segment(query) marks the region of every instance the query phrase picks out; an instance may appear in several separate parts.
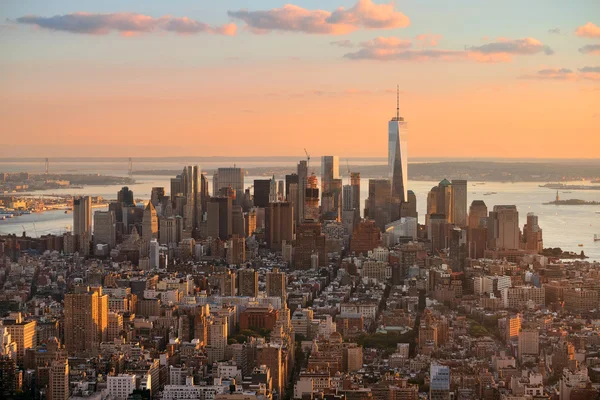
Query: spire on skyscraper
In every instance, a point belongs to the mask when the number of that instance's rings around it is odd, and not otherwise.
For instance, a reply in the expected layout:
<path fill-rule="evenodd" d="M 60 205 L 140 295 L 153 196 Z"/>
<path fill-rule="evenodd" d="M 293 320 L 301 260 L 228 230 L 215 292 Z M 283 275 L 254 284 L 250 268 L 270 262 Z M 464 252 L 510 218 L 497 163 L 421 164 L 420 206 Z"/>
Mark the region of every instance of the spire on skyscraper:
<path fill-rule="evenodd" d="M 397 112 L 396 117 L 398 121 L 400 119 L 399 108 L 399 85 L 397 85 Z"/>

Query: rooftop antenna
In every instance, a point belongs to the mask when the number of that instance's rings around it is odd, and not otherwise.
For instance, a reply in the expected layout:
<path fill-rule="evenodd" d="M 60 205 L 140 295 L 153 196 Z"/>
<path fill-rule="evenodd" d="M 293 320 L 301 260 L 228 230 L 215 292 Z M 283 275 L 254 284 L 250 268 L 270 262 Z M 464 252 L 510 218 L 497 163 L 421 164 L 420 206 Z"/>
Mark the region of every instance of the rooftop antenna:
<path fill-rule="evenodd" d="M 396 117 L 398 121 L 400 119 L 399 108 L 399 85 L 397 85 L 397 113 Z"/>

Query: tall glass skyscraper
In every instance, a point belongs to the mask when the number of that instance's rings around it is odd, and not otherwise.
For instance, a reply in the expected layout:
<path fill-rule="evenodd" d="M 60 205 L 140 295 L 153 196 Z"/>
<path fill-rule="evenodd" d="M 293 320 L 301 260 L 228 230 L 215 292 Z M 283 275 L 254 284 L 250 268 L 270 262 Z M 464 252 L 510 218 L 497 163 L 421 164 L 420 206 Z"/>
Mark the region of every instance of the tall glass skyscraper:
<path fill-rule="evenodd" d="M 397 202 L 405 203 L 408 199 L 407 190 L 407 139 L 408 129 L 407 122 L 400 116 L 399 109 L 399 90 L 398 88 L 397 111 L 396 116 L 389 121 L 388 126 L 388 158 L 389 178 L 391 183 L 392 193 L 392 198 Z"/>

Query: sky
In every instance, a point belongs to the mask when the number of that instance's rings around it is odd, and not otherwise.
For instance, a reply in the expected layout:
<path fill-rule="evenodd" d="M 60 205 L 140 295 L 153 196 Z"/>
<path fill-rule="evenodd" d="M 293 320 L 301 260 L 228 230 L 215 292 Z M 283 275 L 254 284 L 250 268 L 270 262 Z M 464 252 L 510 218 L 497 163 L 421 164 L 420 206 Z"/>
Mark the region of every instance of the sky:
<path fill-rule="evenodd" d="M 0 157 L 203 156 L 303 156 L 305 147 L 313 156 L 335 154 L 344 157 L 386 157 L 387 123 L 396 113 L 396 86 L 400 86 L 400 113 L 409 123 L 409 157 L 599 158 L 600 150 L 600 3 L 596 0 L 510 0 L 496 1 L 452 0 L 387 1 L 371 0 L 252 0 L 95 0 L 1 0 L 0 15 Z"/>

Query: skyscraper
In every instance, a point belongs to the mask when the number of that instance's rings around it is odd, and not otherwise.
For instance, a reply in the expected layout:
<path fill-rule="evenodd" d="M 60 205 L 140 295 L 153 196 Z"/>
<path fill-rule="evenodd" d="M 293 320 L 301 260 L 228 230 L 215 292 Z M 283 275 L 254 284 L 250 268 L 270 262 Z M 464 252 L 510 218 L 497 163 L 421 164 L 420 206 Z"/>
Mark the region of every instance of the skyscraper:
<path fill-rule="evenodd" d="M 268 179 L 259 179 L 254 181 L 253 187 L 254 193 L 254 206 L 264 208 L 268 207 L 270 191 L 271 181 Z"/>
<path fill-rule="evenodd" d="M 208 231 L 208 236 L 225 240 L 229 238 L 233 231 L 232 202 L 231 197 L 212 197 L 208 203 L 207 217 Z"/>
<path fill-rule="evenodd" d="M 74 292 L 65 295 L 64 304 L 64 310 L 65 318 L 64 327 L 65 345 L 69 354 L 88 354 L 95 355 L 99 350 L 99 346 L 102 341 L 106 340 L 108 317 L 108 295 L 102 295 L 102 288 L 92 289 L 80 286 L 75 288 Z"/>
<path fill-rule="evenodd" d="M 295 212 L 297 225 L 303 222 L 305 217 L 305 200 L 307 183 L 308 175 L 308 165 L 306 160 L 301 160 L 297 167 L 297 178 L 298 182 L 297 199 L 294 205 L 297 212 Z"/>
<path fill-rule="evenodd" d="M 132 191 L 126 186 L 125 185 L 117 194 L 117 201 L 120 203 L 125 206 L 131 206 L 135 204 L 134 202 L 134 198 L 133 191 Z"/>
<path fill-rule="evenodd" d="M 92 216 L 91 197 L 87 196 L 83 197 L 73 198 L 73 230 L 74 234 L 80 236 L 84 234 L 91 235 L 92 227 Z"/>
<path fill-rule="evenodd" d="M 314 173 L 308 178 L 304 191 L 305 192 L 304 201 L 304 221 L 310 221 L 314 222 L 319 220 L 319 195 L 318 180 Z"/>
<path fill-rule="evenodd" d="M 67 400 L 69 397 L 69 368 L 68 359 L 63 359 L 61 360 L 53 361 L 50 367 L 49 376 L 49 389 L 47 395 L 47 400 Z"/>
<path fill-rule="evenodd" d="M 391 182 L 393 202 L 401 203 L 407 201 L 407 137 L 408 129 L 407 122 L 400 116 L 399 107 L 399 89 L 398 87 L 397 100 L 397 109 L 396 116 L 389 121 L 388 126 L 388 160 L 389 178 Z"/>
<path fill-rule="evenodd" d="M 359 211 L 360 215 L 361 204 L 360 193 L 360 173 L 356 172 L 352 172 L 351 177 L 350 184 L 352 188 L 352 208 Z"/>
<path fill-rule="evenodd" d="M 385 225 L 391 222 L 391 191 L 390 180 L 386 179 L 369 179 L 369 195 L 366 204 L 365 213 L 364 217 L 374 220 L 377 226 L 382 232 L 385 228 Z"/>
<path fill-rule="evenodd" d="M 265 239 L 270 250 L 281 251 L 283 241 L 291 243 L 293 239 L 293 221 L 294 216 L 293 207 L 289 202 L 274 202 L 269 204 L 269 207 L 265 211 Z"/>
<path fill-rule="evenodd" d="M 272 272 L 267 272 L 266 277 L 266 288 L 267 296 L 280 297 L 285 304 L 286 298 L 286 273 L 281 271 L 277 268 L 273 268 Z"/>
<path fill-rule="evenodd" d="M 278 201 L 277 183 L 275 179 L 274 175 L 273 175 L 269 185 L 269 203 L 273 203 Z"/>
<path fill-rule="evenodd" d="M 238 295 L 243 296 L 256 297 L 258 294 L 258 272 L 251 268 L 247 268 L 238 270 L 237 274 L 238 278 Z"/>
<path fill-rule="evenodd" d="M 236 200 L 241 201 L 244 190 L 244 179 L 245 173 L 244 169 L 236 167 L 230 167 L 226 168 L 218 168 L 213 177 L 213 195 L 217 195 L 222 188 L 231 188 L 236 194 Z"/>
<path fill-rule="evenodd" d="M 321 189 L 322 193 L 328 193 L 333 179 L 339 179 L 339 156 L 322 156 L 321 165 Z"/>
<path fill-rule="evenodd" d="M 480 200 L 474 200 L 471 204 L 469 210 L 468 224 L 470 228 L 477 228 L 481 227 L 486 226 L 487 222 L 488 210 L 486 205 L 484 201 Z"/>
<path fill-rule="evenodd" d="M 94 232 L 93 237 L 94 245 L 103 244 L 108 244 L 111 249 L 115 247 L 116 241 L 116 220 L 114 211 L 96 211 L 94 214 Z"/>
<path fill-rule="evenodd" d="M 159 230 L 157 213 L 153 203 L 149 201 L 144 211 L 143 217 L 142 228 L 142 236 L 144 240 L 150 241 L 154 239 L 158 238 L 158 228 Z"/>
<path fill-rule="evenodd" d="M 431 364 L 430 369 L 430 400 L 446 400 L 450 399 L 450 367 L 437 364 Z"/>
<path fill-rule="evenodd" d="M 493 211 L 489 213 L 488 224 L 488 242 L 489 248 L 503 250 L 515 250 L 519 249 L 520 237 L 519 218 L 517 209 L 515 205 L 495 205 Z"/>
<path fill-rule="evenodd" d="M 184 213 L 180 214 L 183 218 L 183 226 L 184 230 L 191 232 L 194 237 L 198 237 L 198 232 L 202 218 L 202 192 L 201 182 L 202 176 L 200 168 L 198 165 L 184 167 L 181 175 L 176 176 L 180 181 L 179 189 L 181 189 L 185 204 L 176 204 L 178 210 L 181 205 Z"/>
<path fill-rule="evenodd" d="M 151 191 L 151 201 L 154 207 L 158 206 L 158 205 L 162 200 L 165 195 L 165 188 L 163 187 L 153 187 Z"/>
<path fill-rule="evenodd" d="M 543 249 L 543 243 L 542 230 L 539 226 L 538 221 L 538 217 L 533 213 L 527 213 L 527 222 L 523 229 L 523 233 L 524 245 L 526 250 L 533 250 L 540 253 Z"/>
<path fill-rule="evenodd" d="M 467 180 L 452 180 L 452 194 L 453 198 L 452 202 L 453 208 L 453 218 L 452 222 L 456 225 L 460 227 L 467 227 Z"/>

